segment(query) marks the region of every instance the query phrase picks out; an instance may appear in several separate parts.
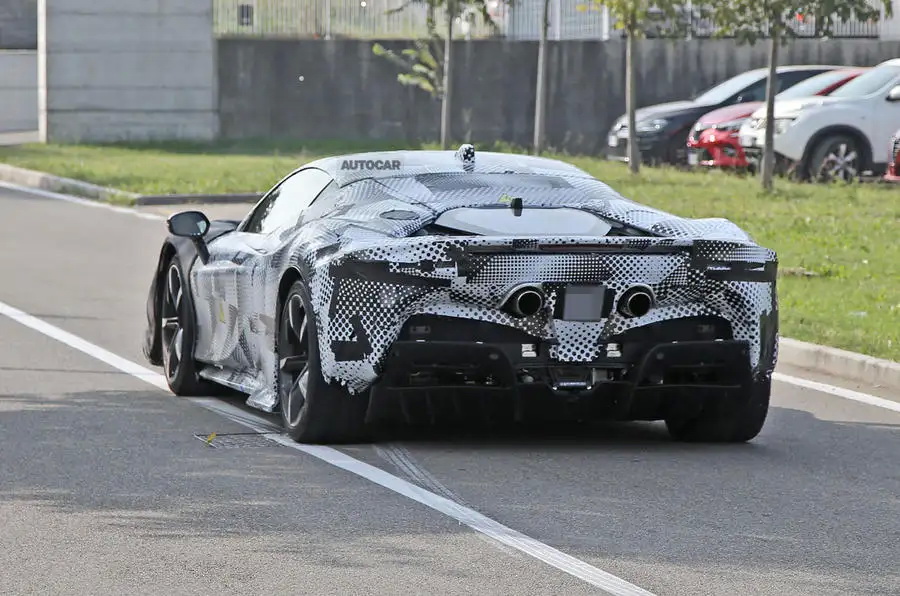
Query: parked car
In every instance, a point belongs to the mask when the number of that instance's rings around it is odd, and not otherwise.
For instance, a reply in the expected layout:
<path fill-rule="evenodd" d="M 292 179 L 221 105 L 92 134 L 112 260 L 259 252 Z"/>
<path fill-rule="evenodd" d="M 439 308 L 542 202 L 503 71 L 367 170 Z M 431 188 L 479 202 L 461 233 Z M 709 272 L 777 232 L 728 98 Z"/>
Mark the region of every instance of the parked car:
<path fill-rule="evenodd" d="M 897 130 L 891 139 L 889 147 L 889 160 L 886 173 L 884 179 L 889 182 L 900 182 L 900 130 Z"/>
<path fill-rule="evenodd" d="M 690 100 L 665 103 L 638 109 L 636 115 L 638 142 L 643 162 L 662 163 L 680 164 L 686 161 L 686 142 L 691 127 L 700 116 L 715 109 L 730 105 L 763 100 L 765 96 L 767 69 L 762 68 L 749 71 L 728 79 Z M 840 68 L 836 66 L 818 65 L 779 66 L 777 73 L 779 90 L 787 89 L 800 82 L 818 74 Z M 616 120 L 609 132 L 607 142 L 607 158 L 627 162 L 627 145 L 628 131 L 626 114 Z"/>
<path fill-rule="evenodd" d="M 750 165 L 738 140 L 738 131 L 749 116 L 756 110 L 763 106 L 765 102 L 747 102 L 717 109 L 702 116 L 693 127 L 687 141 L 687 151 L 688 164 L 693 166 L 735 168 L 748 168 Z M 849 68 L 830 71 L 809 78 L 783 91 L 776 96 L 776 100 L 782 100 L 827 95 L 869 69 L 865 68 Z"/>
<path fill-rule="evenodd" d="M 893 59 L 883 63 L 856 78 L 826 97 L 807 98 L 776 102 L 774 147 L 777 163 L 783 171 L 791 172 L 801 178 L 854 180 L 863 171 L 884 172 L 889 160 L 888 148 L 891 135 L 900 127 L 900 59 Z M 739 131 L 739 141 L 749 160 L 758 161 L 762 154 L 765 138 L 765 108 L 755 111 Z"/>

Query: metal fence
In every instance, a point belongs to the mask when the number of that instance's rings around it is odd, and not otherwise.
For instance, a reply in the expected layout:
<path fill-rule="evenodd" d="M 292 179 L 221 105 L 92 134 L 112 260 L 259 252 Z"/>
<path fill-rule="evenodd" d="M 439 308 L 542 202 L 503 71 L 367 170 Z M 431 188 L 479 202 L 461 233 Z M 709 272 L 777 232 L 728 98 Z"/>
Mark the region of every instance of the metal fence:
<path fill-rule="evenodd" d="M 420 38 L 426 36 L 428 11 L 425 5 L 407 0 L 214 0 L 214 27 L 218 37 L 309 38 Z M 457 19 L 455 30 L 459 38 L 481 38 L 499 36 L 517 40 L 533 40 L 539 37 L 543 0 L 487 0 L 491 23 L 485 23 L 480 15 L 470 8 Z M 607 10 L 593 0 L 550 0 L 549 38 L 555 40 L 598 39 L 603 40 L 621 36 Z M 715 24 L 703 17 L 695 6 L 687 3 L 678 31 L 684 31 L 687 36 L 703 38 L 716 34 Z M 879 38 L 880 24 L 849 21 L 836 23 L 832 28 L 832 38 Z M 798 37 L 819 37 L 821 32 L 813 15 L 796 15 L 791 27 Z M 660 17 L 649 19 L 645 28 L 648 38 L 667 34 L 673 25 Z M 445 22 L 443 11 L 439 10 L 433 15 L 442 30 Z"/>
<path fill-rule="evenodd" d="M 312 38 L 330 39 L 335 38 L 419 38 L 427 35 L 428 8 L 423 4 L 412 3 L 407 0 L 214 0 L 214 30 L 218 37 Z M 498 34 L 496 27 L 492 27 L 471 10 L 457 18 L 454 29 L 459 37 L 483 38 Z M 507 9 L 497 1 L 498 11 L 492 15 L 495 23 L 503 19 Z M 443 31 L 445 20 L 444 11 L 436 10 L 434 16 L 439 28 Z"/>

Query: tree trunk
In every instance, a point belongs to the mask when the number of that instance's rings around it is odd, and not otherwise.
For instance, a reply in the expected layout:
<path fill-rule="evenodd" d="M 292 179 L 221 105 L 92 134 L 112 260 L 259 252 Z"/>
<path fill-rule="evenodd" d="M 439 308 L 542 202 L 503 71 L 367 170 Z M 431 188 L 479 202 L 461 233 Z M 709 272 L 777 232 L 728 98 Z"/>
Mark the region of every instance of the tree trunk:
<path fill-rule="evenodd" d="M 533 153 L 538 156 L 543 148 L 544 132 L 546 85 L 546 69 L 547 37 L 549 22 L 549 10 L 550 0 L 544 0 L 538 55 L 537 67 L 536 96 L 534 122 Z"/>
<path fill-rule="evenodd" d="M 779 45 L 779 35 L 777 27 L 771 30 L 769 57 L 769 68 L 766 95 L 766 122 L 764 148 L 761 167 L 762 187 L 767 192 L 771 192 L 773 188 L 773 179 L 775 162 L 774 147 L 774 104 L 777 91 L 777 75 L 776 71 Z"/>
<path fill-rule="evenodd" d="M 629 28 L 626 40 L 626 104 L 628 128 L 628 141 L 627 156 L 629 164 L 629 168 L 632 173 L 637 174 L 640 169 L 640 154 L 637 142 L 636 125 L 635 63 L 634 44 L 634 36 L 631 28 Z"/>
<path fill-rule="evenodd" d="M 452 48 L 453 24 L 456 14 L 456 0 L 448 0 L 447 5 L 447 28 L 444 52 L 443 77 L 443 93 L 441 109 L 441 145 L 442 149 L 449 149 L 451 141 L 451 109 L 452 87 Z"/>

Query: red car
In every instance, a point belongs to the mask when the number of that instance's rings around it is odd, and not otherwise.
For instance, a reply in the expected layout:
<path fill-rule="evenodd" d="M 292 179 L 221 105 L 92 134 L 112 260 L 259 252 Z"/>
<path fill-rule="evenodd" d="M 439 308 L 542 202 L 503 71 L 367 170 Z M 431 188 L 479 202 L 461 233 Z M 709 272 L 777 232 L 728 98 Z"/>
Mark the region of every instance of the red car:
<path fill-rule="evenodd" d="M 896 131 L 891 140 L 890 157 L 888 164 L 887 172 L 884 177 L 884 180 L 890 182 L 900 182 L 900 130 Z"/>
<path fill-rule="evenodd" d="M 687 143 L 688 164 L 694 166 L 733 168 L 746 168 L 750 166 L 738 141 L 738 131 L 745 120 L 757 109 L 762 106 L 763 102 L 747 102 L 724 107 L 708 113 L 699 119 L 690 132 Z M 776 99 L 790 99 L 829 94 L 868 69 L 869 68 L 846 68 L 827 72 L 808 78 L 776 95 Z"/>

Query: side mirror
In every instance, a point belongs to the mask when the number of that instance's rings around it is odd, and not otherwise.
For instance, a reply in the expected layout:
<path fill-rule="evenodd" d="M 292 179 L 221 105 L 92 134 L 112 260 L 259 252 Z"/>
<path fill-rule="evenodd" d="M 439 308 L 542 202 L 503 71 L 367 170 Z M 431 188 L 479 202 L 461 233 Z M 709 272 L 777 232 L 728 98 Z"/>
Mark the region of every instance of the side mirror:
<path fill-rule="evenodd" d="M 210 223 L 208 219 L 202 212 L 196 211 L 186 211 L 171 215 L 167 220 L 167 226 L 171 234 L 180 237 L 190 238 L 195 245 L 198 252 L 199 257 L 204 264 L 208 262 L 209 254 L 204 238 L 210 227 Z"/>
<path fill-rule="evenodd" d="M 171 215 L 167 220 L 167 227 L 172 235 L 190 238 L 202 238 L 206 233 L 210 227 L 210 223 L 207 217 L 202 213 L 198 211 L 186 211 Z"/>
<path fill-rule="evenodd" d="M 900 101 L 900 85 L 896 85 L 890 90 L 888 95 L 886 99 L 892 102 Z"/>

